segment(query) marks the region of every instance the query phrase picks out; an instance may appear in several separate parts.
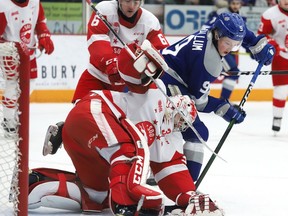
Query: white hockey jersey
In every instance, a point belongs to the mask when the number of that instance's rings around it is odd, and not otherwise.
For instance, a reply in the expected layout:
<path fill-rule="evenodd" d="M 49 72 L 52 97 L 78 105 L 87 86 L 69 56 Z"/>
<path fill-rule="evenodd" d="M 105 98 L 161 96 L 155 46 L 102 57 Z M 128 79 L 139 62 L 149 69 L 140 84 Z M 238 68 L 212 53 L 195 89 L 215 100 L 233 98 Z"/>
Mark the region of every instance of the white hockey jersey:
<path fill-rule="evenodd" d="M 0 0 L 5 6 L 6 10 L 3 10 L 7 23 L 6 27 L 2 35 L 0 34 L 2 38 L 8 41 L 22 42 L 26 44 L 30 48 L 35 48 L 36 41 L 35 36 L 35 28 L 38 20 L 39 12 L 39 4 L 40 4 L 39 0 L 29 0 L 27 6 L 20 6 L 10 1 L 12 0 Z"/>
<path fill-rule="evenodd" d="M 174 122 L 169 122 L 167 123 L 163 122 L 164 113 L 165 113 L 166 100 L 167 100 L 163 93 L 157 88 L 150 88 L 145 94 L 114 92 L 113 90 L 111 93 L 113 98 L 113 102 L 125 113 L 128 119 L 132 121 L 147 139 L 150 152 L 150 160 L 154 162 L 166 162 L 171 161 L 176 152 L 183 153 L 183 143 L 182 134 L 179 132 L 173 132 L 173 128 Z M 105 101 L 110 100 L 99 91 L 94 91 L 100 94 Z M 161 80 L 157 80 L 158 84 L 165 90 L 165 86 Z M 111 103 L 107 103 L 111 110 L 116 110 Z"/>
<path fill-rule="evenodd" d="M 133 23 L 128 22 L 119 15 L 118 10 L 118 1 L 103 1 L 98 3 L 96 7 L 98 11 L 102 14 L 122 41 L 126 44 L 135 43 L 140 46 L 146 38 L 148 39 L 155 48 L 159 50 L 168 46 L 169 44 L 163 33 L 158 19 L 150 12 L 145 9 L 140 7 Z M 99 17 L 99 16 L 93 13 L 88 24 L 87 42 L 90 55 L 90 62 L 88 66 L 88 71 L 90 74 L 103 82 L 110 84 L 107 74 L 105 74 L 105 67 L 101 66 L 101 62 L 105 62 L 109 59 L 116 57 L 120 52 L 124 45 L 119 40 L 107 27 Z"/>
<path fill-rule="evenodd" d="M 269 34 L 276 42 L 281 48 L 287 48 L 288 50 L 288 13 L 282 10 L 279 6 L 280 5 L 275 5 L 264 12 L 261 18 L 261 25 L 260 25 L 258 33 L 267 34 Z M 286 52 L 280 51 L 279 55 L 286 59 L 288 59 L 288 52 Z"/>

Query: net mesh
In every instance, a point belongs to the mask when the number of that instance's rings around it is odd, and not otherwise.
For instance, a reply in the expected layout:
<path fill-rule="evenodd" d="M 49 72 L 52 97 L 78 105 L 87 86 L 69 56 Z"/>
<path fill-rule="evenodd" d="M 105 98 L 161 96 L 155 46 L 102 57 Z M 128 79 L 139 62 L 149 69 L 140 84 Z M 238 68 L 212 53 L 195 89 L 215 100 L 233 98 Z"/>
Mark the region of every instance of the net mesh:
<path fill-rule="evenodd" d="M 20 157 L 21 155 L 19 149 L 19 135 L 18 131 L 19 127 L 19 113 L 18 99 L 20 95 L 19 80 L 19 74 L 18 70 L 20 63 L 20 57 L 15 43 L 9 42 L 0 43 L 0 123 L 1 121 L 0 130 L 0 202 L 0 215 L 18 215 L 18 206 L 19 202 L 18 198 L 19 192 L 19 176 L 18 178 Z"/>

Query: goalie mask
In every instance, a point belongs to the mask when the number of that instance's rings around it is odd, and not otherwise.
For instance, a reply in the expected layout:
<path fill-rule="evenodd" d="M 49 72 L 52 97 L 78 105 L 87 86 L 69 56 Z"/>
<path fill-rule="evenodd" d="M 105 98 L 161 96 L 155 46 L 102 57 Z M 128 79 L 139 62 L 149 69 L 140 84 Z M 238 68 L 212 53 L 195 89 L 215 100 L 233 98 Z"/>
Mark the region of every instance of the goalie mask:
<path fill-rule="evenodd" d="M 173 131 L 178 131 L 183 132 L 188 128 L 190 123 L 192 125 L 197 116 L 197 110 L 195 104 L 195 102 L 188 96 L 184 95 L 177 95 L 175 96 L 170 97 L 169 96 L 170 100 L 167 100 L 166 109 L 165 111 L 163 123 L 168 125 L 172 125 L 173 123 Z"/>

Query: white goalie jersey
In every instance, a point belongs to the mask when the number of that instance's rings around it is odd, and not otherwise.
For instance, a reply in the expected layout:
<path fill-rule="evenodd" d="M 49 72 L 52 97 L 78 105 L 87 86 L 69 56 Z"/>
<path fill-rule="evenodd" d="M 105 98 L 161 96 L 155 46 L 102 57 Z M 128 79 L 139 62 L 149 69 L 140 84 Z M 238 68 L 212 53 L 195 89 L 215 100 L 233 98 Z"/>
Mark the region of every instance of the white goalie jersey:
<path fill-rule="evenodd" d="M 173 131 L 173 122 L 163 123 L 165 111 L 166 101 L 166 97 L 157 87 L 151 88 L 144 94 L 139 94 L 131 92 L 127 93 L 116 92 L 112 91 L 111 94 L 113 98 L 113 102 L 119 106 L 125 113 L 128 119 L 132 121 L 146 138 L 147 139 L 150 152 L 150 160 L 154 162 L 166 162 L 171 161 L 176 152 L 183 153 L 183 142 L 181 133 Z M 161 80 L 157 80 L 157 82 L 165 92 L 165 87 Z M 108 104 L 113 112 L 114 109 L 112 104 Z M 102 95 L 100 91 L 94 91 Z M 108 98 L 104 99 L 105 100 L 109 100 Z"/>

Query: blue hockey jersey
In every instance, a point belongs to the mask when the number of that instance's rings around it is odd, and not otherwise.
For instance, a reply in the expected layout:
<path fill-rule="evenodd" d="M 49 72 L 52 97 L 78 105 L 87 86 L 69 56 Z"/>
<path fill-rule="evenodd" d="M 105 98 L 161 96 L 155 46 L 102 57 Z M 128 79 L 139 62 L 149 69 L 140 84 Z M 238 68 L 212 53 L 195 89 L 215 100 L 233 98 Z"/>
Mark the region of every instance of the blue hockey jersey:
<path fill-rule="evenodd" d="M 213 42 L 213 37 L 211 28 L 203 29 L 191 35 L 190 35 L 162 50 L 161 53 L 170 68 L 161 78 L 166 85 L 168 94 L 172 95 L 177 94 L 190 95 L 191 98 L 195 100 L 196 106 L 199 111 L 208 113 L 214 111 L 223 100 L 210 96 L 209 97 L 210 89 L 210 84 L 215 81 L 222 71 L 222 58 L 219 54 Z M 252 32 L 246 28 L 246 34 L 243 41 L 242 46 L 247 47 L 256 44 L 257 40 L 253 32 Z"/>

